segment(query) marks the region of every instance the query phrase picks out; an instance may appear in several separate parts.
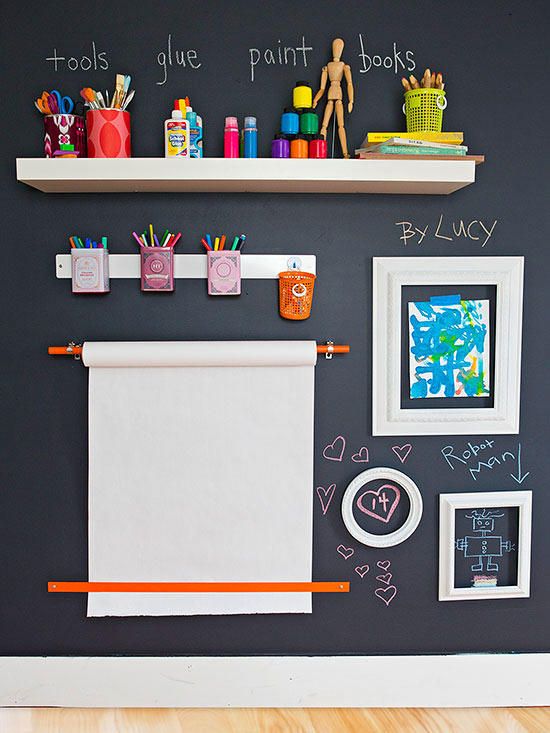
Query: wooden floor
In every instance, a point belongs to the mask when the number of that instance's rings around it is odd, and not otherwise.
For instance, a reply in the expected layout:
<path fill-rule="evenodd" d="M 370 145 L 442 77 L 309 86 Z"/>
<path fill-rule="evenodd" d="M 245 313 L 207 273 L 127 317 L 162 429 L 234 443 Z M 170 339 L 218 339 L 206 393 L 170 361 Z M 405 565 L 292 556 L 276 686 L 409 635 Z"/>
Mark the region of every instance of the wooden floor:
<path fill-rule="evenodd" d="M 184 709 L 102 709 L 96 710 L 51 708 L 47 709 L 0 709 L 0 733 L 287 733 L 435 733 L 550 733 L 550 708 L 441 709 L 237 709 L 233 710 L 219 709 L 212 710 Z"/>

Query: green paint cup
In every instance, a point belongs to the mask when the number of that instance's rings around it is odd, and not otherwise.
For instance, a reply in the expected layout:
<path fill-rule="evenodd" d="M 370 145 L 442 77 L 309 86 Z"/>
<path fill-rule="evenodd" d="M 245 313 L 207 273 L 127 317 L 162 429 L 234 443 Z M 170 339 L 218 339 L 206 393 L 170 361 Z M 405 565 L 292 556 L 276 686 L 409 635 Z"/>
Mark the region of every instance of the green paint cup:
<path fill-rule="evenodd" d="M 318 115 L 314 112 L 305 112 L 300 115 L 300 130 L 301 134 L 310 135 L 317 135 L 319 130 L 319 120 Z"/>

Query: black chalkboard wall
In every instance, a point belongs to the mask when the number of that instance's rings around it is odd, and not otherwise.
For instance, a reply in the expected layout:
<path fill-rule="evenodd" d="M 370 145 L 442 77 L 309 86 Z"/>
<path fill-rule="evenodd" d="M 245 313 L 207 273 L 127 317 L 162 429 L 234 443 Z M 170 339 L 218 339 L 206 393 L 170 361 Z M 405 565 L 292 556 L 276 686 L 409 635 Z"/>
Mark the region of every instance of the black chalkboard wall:
<path fill-rule="evenodd" d="M 550 256 L 547 166 L 544 165 L 549 117 L 547 38 L 550 6 L 545 2 L 10 2 L 3 15 L 3 427 L 0 495 L 0 649 L 3 655 L 144 655 L 399 654 L 498 651 L 548 651 L 550 471 L 548 446 L 548 361 L 550 356 L 545 328 Z M 351 344 L 352 352 L 316 368 L 315 487 L 311 487 L 314 502 L 314 579 L 351 579 L 349 595 L 317 595 L 311 615 L 87 619 L 85 595 L 47 595 L 47 581 L 87 579 L 87 369 L 46 355 L 47 346 L 70 340 L 317 339 Z M 448 197 L 382 195 L 44 194 L 15 181 L 15 157 L 42 155 L 42 120 L 32 100 L 46 87 L 74 95 L 84 86 L 111 89 L 116 71 L 130 73 L 137 92 L 131 107 L 134 156 L 163 156 L 163 123 L 175 97 L 188 95 L 204 119 L 207 156 L 221 156 L 224 114 L 257 114 L 260 129 L 260 154 L 267 155 L 283 107 L 296 79 L 317 81 L 334 36 L 347 41 L 344 57 L 353 67 L 357 103 L 347 125 L 351 148 L 357 147 L 368 130 L 404 130 L 400 79 L 403 63 L 418 72 L 429 66 L 444 71 L 448 101 L 444 130 L 462 130 L 472 153 L 486 153 L 487 164 L 478 168 L 476 183 Z M 371 437 L 371 257 L 526 255 L 521 431 L 519 436 L 485 436 L 494 441 L 490 450 L 516 452 L 522 442 L 522 470 L 529 473 L 520 488 L 533 490 L 532 594 L 529 599 L 437 602 L 438 495 L 445 492 L 519 489 L 509 463 L 481 472 L 475 481 L 466 467 L 450 469 L 440 450 L 448 444 L 462 450 L 485 437 L 403 437 L 398 439 Z M 242 297 L 229 300 L 208 299 L 204 281 L 179 280 L 174 296 L 144 296 L 137 280 L 116 280 L 108 297 L 72 297 L 69 281 L 54 278 L 54 254 L 68 251 L 67 236 L 78 231 L 109 235 L 112 252 L 136 253 L 129 232 L 154 220 L 158 227 L 171 226 L 185 232 L 180 252 L 197 252 L 204 231 L 247 232 L 249 253 L 316 253 L 319 276 L 312 317 L 301 324 L 279 319 L 275 281 L 246 280 Z M 338 506 L 346 484 L 365 466 L 350 460 L 361 446 L 369 447 L 370 466 L 391 466 L 409 474 L 417 483 L 424 499 L 424 516 L 418 530 L 403 544 L 387 550 L 369 549 L 352 540 L 344 528 Z M 390 560 L 397 594 L 388 606 L 375 596 L 377 561 Z M 484 241 L 454 236 L 452 222 L 482 221 L 493 235 Z M 338 435 L 345 436 L 348 448 L 343 462 L 325 461 L 322 449 Z M 411 239 L 405 247 L 399 221 L 429 229 L 422 243 Z M 325 516 L 313 488 L 336 484 L 335 498 Z M 295 67 L 278 63 L 278 44 L 297 50 Z M 403 465 L 392 446 L 413 446 Z M 173 65 L 161 63 L 171 34 Z M 347 561 L 336 550 L 341 543 L 356 553 Z M 368 563 L 372 567 L 362 580 L 353 568 Z M 436 228 L 451 239 L 434 238 Z"/>

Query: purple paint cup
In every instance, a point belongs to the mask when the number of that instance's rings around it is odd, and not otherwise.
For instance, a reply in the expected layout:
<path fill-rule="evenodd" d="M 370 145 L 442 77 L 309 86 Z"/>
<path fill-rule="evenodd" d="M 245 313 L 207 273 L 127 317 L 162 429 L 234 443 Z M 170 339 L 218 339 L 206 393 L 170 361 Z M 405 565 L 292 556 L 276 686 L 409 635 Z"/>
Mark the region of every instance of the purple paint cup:
<path fill-rule="evenodd" d="M 56 151 L 60 150 L 62 145 L 72 145 L 74 149 L 74 153 L 80 158 L 86 157 L 86 139 L 84 118 L 81 116 L 69 114 L 44 115 L 44 153 L 46 158 L 53 158 Z"/>
<path fill-rule="evenodd" d="M 271 149 L 271 158 L 290 158 L 290 143 L 286 136 L 281 134 L 277 134 L 272 142 Z"/>

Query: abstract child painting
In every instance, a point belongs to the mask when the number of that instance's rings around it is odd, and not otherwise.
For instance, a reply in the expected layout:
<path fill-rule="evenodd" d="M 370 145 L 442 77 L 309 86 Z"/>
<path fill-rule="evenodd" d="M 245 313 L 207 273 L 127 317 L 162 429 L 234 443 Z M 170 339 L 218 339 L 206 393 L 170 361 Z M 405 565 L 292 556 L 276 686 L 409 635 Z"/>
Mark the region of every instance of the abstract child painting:
<path fill-rule="evenodd" d="M 429 398 L 482 397 L 490 395 L 489 372 L 490 364 L 489 341 L 489 300 L 462 300 L 460 295 L 431 297 L 427 302 L 408 302 L 410 398 Z"/>

